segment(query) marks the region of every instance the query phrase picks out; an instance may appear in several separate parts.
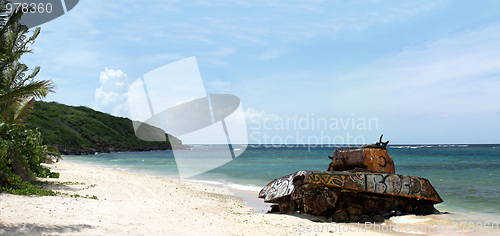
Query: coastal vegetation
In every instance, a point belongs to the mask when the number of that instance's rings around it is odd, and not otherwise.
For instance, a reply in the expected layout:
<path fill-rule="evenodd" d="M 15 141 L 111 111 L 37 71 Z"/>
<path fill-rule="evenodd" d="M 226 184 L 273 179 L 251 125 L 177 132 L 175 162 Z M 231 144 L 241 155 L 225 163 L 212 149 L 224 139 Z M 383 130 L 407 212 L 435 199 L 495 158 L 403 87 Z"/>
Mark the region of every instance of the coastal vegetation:
<path fill-rule="evenodd" d="M 51 173 L 49 169 L 42 166 L 41 163 L 49 161 L 52 154 L 50 148 L 42 143 L 40 131 L 26 128 L 23 124 L 29 114 L 36 99 L 44 98 L 48 93 L 53 92 L 54 85 L 50 80 L 34 80 L 40 70 L 39 66 L 30 71 L 28 66 L 20 61 L 21 57 L 26 53 L 30 53 L 29 45 L 33 44 L 40 31 L 39 27 L 28 37 L 29 29 L 19 22 L 23 11 L 8 13 L 5 8 L 5 4 L 3 0 L 0 6 L 0 192 L 7 192 L 19 194 L 54 195 L 53 191 L 43 189 L 38 185 L 33 185 L 36 181 L 36 177 L 58 177 L 58 173 Z"/>
<path fill-rule="evenodd" d="M 20 59 L 26 53 L 32 53 L 31 46 L 40 33 L 40 27 L 32 31 L 20 22 L 23 12 L 19 11 L 7 12 L 4 0 L 0 4 L 0 192 L 31 195 L 54 195 L 58 192 L 43 189 L 36 177 L 59 177 L 59 173 L 52 172 L 41 164 L 51 162 L 60 158 L 60 154 L 93 154 L 97 152 L 135 151 L 162 150 L 171 149 L 173 144 L 178 148 L 185 148 L 180 140 L 163 132 L 158 128 L 145 124 L 141 124 L 146 133 L 165 134 L 167 142 L 150 142 L 141 140 L 135 136 L 132 120 L 125 118 L 115 117 L 83 106 L 75 107 L 51 102 L 49 103 L 38 101 L 54 91 L 54 84 L 49 80 L 34 80 L 41 68 L 37 67 L 31 70 Z M 98 199 L 94 196 L 82 196 L 90 198 Z"/>
<path fill-rule="evenodd" d="M 176 147 L 184 147 L 179 139 L 169 135 L 166 142 L 153 142 L 140 140 L 135 134 L 132 121 L 127 118 L 117 117 L 82 106 L 70 106 L 53 102 L 47 102 L 37 101 L 31 114 L 26 121 L 27 127 L 34 129 L 38 129 L 42 135 L 43 144 L 53 146 L 62 154 L 66 155 L 70 154 L 75 155 L 100 153 L 107 152 L 131 151 L 167 150 L 172 148 L 172 143 Z M 153 131 L 159 128 L 143 124 Z"/>

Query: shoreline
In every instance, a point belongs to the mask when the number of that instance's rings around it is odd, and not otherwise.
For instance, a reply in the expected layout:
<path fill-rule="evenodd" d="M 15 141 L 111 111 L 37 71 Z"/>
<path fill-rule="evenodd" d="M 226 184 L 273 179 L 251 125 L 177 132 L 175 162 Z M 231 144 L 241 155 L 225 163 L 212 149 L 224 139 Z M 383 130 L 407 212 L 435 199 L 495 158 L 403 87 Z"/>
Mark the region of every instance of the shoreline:
<path fill-rule="evenodd" d="M 53 164 L 46 164 L 52 170 L 61 174 L 59 179 L 41 179 L 54 183 L 46 185 L 46 188 L 68 194 L 64 195 L 37 197 L 0 193 L 0 235 L 121 235 L 125 234 L 140 235 L 333 235 L 421 235 L 421 232 L 396 232 L 386 227 L 395 226 L 439 226 L 449 221 L 449 215 L 415 216 L 411 215 L 392 218 L 381 224 L 333 223 L 326 221 L 320 217 L 295 213 L 287 214 L 272 213 L 266 214 L 268 209 L 260 198 L 254 197 L 257 193 L 252 191 L 230 189 L 226 186 L 174 179 L 163 176 L 152 176 L 142 173 L 70 162 L 63 161 Z M 446 233 L 431 231 L 430 235 L 456 234 L 448 224 Z M 492 233 L 483 232 L 484 236 Z M 78 194 L 81 197 L 70 197 Z M 467 232 L 460 235 L 468 235 Z"/>
<path fill-rule="evenodd" d="M 249 212 L 254 213 L 267 213 L 268 210 L 270 210 L 270 203 L 265 203 L 262 199 L 258 198 L 258 194 L 261 189 L 255 190 L 243 189 L 232 186 L 235 183 L 227 185 L 229 184 L 222 182 L 209 180 L 197 179 L 186 179 L 182 180 L 177 176 L 172 175 L 160 174 L 153 172 L 148 172 L 132 169 L 116 167 L 112 167 L 91 163 L 84 163 L 77 161 L 72 160 L 64 159 L 65 161 L 73 164 L 105 169 L 110 170 L 148 176 L 155 177 L 170 179 L 192 183 L 197 184 L 205 185 L 217 188 L 221 188 L 226 189 L 231 193 L 241 198 L 244 203 L 250 208 Z"/>
<path fill-rule="evenodd" d="M 61 156 L 69 155 L 80 156 L 92 155 L 104 153 L 110 153 L 133 152 L 144 152 L 157 151 L 180 150 L 188 150 L 192 147 L 184 144 L 182 148 L 173 148 L 170 146 L 158 146 L 136 147 L 110 147 L 106 148 L 102 147 L 91 147 L 83 149 L 70 148 L 66 148 L 55 146 L 58 150 Z"/>
<path fill-rule="evenodd" d="M 0 235 L 121 235 L 125 234 L 140 235 L 312 235 L 319 234 L 332 235 L 328 232 L 315 232 L 299 231 L 306 225 L 325 227 L 331 223 L 316 223 L 309 220 L 316 217 L 296 214 L 269 214 L 251 213 L 251 207 L 243 205 L 243 199 L 223 188 L 167 178 L 155 177 L 61 161 L 54 164 L 46 164 L 52 170 L 61 174 L 59 179 L 41 179 L 54 183 L 46 185 L 48 189 L 69 194 L 63 195 L 38 197 L 0 193 Z M 387 235 L 367 230 L 363 235 Z M 359 235 L 359 232 L 343 232 L 342 235 Z M 92 197 L 96 196 L 98 200 L 84 197 L 70 197 L 76 195 Z"/>

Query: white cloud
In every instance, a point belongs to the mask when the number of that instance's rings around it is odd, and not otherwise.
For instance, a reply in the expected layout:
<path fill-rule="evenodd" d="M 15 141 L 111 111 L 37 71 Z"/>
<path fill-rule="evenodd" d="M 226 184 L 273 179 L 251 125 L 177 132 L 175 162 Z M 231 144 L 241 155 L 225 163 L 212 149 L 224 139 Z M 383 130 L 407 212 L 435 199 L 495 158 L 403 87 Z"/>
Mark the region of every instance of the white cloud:
<path fill-rule="evenodd" d="M 245 119 L 254 122 L 262 122 L 266 120 L 270 120 L 281 119 L 281 116 L 272 113 L 268 113 L 265 111 L 259 111 L 249 107 L 244 112 Z"/>
<path fill-rule="evenodd" d="M 119 70 L 115 70 L 109 69 L 106 67 L 105 66 L 105 70 L 101 72 L 100 73 L 100 82 L 103 84 L 109 85 L 105 82 L 111 81 L 109 80 L 114 80 L 115 86 L 118 82 L 118 84 L 122 84 L 124 83 L 120 82 L 120 78 L 125 78 L 127 77 L 125 73 L 122 72 L 124 71 Z M 113 84 L 108 84 L 111 85 Z"/>
<path fill-rule="evenodd" d="M 94 109 L 96 109 L 116 116 L 129 117 L 128 99 L 127 94 L 128 87 L 126 86 L 128 83 L 127 75 L 121 70 L 117 70 L 109 69 L 105 67 L 104 71 L 100 72 L 99 82 L 101 86 L 95 90 L 95 104 Z"/>
<path fill-rule="evenodd" d="M 245 117 L 246 119 L 255 118 L 260 118 L 264 116 L 265 116 L 266 113 L 263 111 L 258 111 L 254 109 L 249 107 L 250 108 L 247 108 L 245 112 L 244 111 Z"/>

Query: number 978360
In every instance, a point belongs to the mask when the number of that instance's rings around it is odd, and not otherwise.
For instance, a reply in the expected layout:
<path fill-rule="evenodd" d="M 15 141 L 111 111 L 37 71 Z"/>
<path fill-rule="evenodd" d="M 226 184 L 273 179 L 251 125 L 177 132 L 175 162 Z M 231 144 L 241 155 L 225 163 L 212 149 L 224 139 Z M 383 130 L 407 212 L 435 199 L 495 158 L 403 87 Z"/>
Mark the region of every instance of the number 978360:
<path fill-rule="evenodd" d="M 466 233 L 475 232 L 500 232 L 500 230 L 498 222 L 462 222 L 458 223 L 453 223 L 451 226 L 451 231 L 457 233 L 461 233 L 468 232 Z"/>
<path fill-rule="evenodd" d="M 51 13 L 53 8 L 51 3 L 12 3 L 10 2 L 5 4 L 5 8 L 9 14 L 10 13 L 16 12 L 14 13 L 21 12 L 26 14 L 29 13 Z"/>

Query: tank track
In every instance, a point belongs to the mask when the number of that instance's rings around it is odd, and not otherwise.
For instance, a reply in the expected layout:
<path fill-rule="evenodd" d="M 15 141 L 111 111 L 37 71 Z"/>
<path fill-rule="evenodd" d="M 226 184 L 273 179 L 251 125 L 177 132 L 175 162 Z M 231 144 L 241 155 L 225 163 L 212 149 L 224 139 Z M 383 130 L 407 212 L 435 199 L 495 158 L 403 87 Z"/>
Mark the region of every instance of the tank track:
<path fill-rule="evenodd" d="M 382 222 L 392 216 L 409 214 L 424 215 L 428 214 L 439 213 L 434 207 L 432 202 L 422 200 L 399 197 L 388 197 L 384 195 L 380 196 L 364 192 L 358 192 L 344 189 L 329 187 L 311 188 L 311 186 L 296 186 L 294 192 L 290 195 L 278 199 L 278 204 L 271 206 L 271 212 L 287 213 L 293 211 L 298 211 L 306 214 L 324 216 L 328 219 L 332 218 L 332 222 L 361 222 Z"/>

